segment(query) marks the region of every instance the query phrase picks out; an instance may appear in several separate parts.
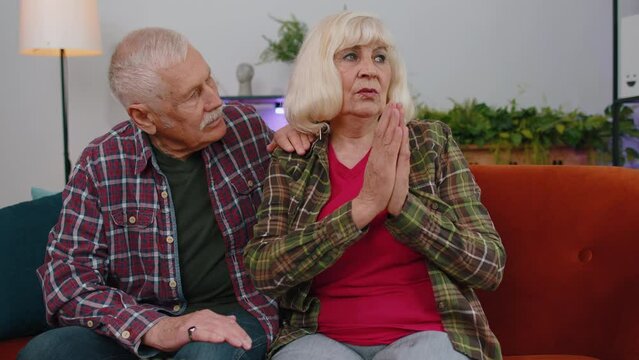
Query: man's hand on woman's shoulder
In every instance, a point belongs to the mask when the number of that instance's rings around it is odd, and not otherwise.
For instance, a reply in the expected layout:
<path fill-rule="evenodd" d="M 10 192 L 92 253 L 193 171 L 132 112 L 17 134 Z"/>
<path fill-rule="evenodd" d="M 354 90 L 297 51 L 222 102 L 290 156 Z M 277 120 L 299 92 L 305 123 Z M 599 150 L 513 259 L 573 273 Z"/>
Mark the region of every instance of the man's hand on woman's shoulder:
<path fill-rule="evenodd" d="M 272 153 L 278 146 L 287 152 L 291 152 L 295 151 L 298 155 L 304 155 L 309 149 L 312 143 L 315 139 L 315 136 L 308 134 L 299 132 L 290 125 L 286 125 L 275 132 L 273 139 L 267 147 L 267 151 Z"/>

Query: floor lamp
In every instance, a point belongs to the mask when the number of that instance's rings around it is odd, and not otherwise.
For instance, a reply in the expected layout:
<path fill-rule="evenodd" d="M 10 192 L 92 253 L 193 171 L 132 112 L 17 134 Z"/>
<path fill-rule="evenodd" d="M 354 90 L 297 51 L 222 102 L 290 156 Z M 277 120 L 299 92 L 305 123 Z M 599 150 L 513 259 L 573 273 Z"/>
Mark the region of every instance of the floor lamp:
<path fill-rule="evenodd" d="M 77 56 L 93 56 L 101 54 L 101 42 L 97 0 L 20 0 L 20 53 L 26 55 L 49 56 L 58 56 L 60 60 L 60 67 L 64 156 L 65 184 L 68 180 L 71 167 L 68 149 L 68 124 L 66 80 L 66 73 L 65 69 L 66 57 Z"/>

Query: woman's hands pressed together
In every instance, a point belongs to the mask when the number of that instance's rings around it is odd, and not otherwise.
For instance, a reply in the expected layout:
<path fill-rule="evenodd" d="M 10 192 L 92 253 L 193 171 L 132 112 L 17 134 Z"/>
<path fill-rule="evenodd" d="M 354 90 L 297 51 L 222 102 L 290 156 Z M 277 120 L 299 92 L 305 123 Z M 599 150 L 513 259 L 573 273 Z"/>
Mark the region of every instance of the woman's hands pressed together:
<path fill-rule="evenodd" d="M 404 111 L 401 104 L 389 103 L 382 114 L 375 131 L 371 150 L 365 172 L 363 185 L 361 191 L 352 203 L 352 214 L 355 224 L 361 229 L 370 223 L 378 213 L 386 209 L 392 215 L 399 215 L 408 193 L 408 183 L 410 168 L 410 151 L 408 141 L 408 129 L 403 121 Z"/>

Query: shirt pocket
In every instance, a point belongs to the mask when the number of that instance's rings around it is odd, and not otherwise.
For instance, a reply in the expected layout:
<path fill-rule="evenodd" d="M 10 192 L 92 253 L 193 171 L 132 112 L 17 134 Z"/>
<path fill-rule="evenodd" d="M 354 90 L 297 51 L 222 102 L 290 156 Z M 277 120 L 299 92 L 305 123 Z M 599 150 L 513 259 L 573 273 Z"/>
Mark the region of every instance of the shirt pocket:
<path fill-rule="evenodd" d="M 233 193 L 234 213 L 227 213 L 224 215 L 230 223 L 237 224 L 244 223 L 244 225 L 251 229 L 256 220 L 256 215 L 262 200 L 262 186 L 264 177 L 261 172 L 252 172 L 248 173 L 242 173 L 229 183 Z"/>
<path fill-rule="evenodd" d="M 253 165 L 243 171 L 239 171 L 235 177 L 230 181 L 230 185 L 236 195 L 241 197 L 246 196 L 250 197 L 256 194 L 261 198 L 261 189 L 266 173 L 266 169 L 259 165 Z M 258 205 L 261 200 L 258 197 Z"/>
<path fill-rule="evenodd" d="M 144 229 L 152 225 L 155 219 L 156 210 L 154 208 L 142 207 L 128 207 L 114 210 L 110 212 L 111 219 L 115 225 L 129 230 Z"/>
<path fill-rule="evenodd" d="M 240 196 L 248 196 L 252 194 L 256 191 L 261 190 L 262 181 L 254 177 L 237 177 L 235 181 L 231 182 L 231 186 L 236 194 Z"/>
<path fill-rule="evenodd" d="M 154 262 L 161 251 L 157 236 L 158 231 L 155 218 L 157 210 L 151 207 L 130 206 L 109 211 L 109 216 L 111 220 L 111 224 L 108 235 L 111 240 L 109 244 L 109 285 L 123 290 L 138 299 L 146 298 L 153 290 L 151 278 L 157 275 L 159 270 Z M 132 274 L 131 269 L 145 269 L 144 272 Z"/>

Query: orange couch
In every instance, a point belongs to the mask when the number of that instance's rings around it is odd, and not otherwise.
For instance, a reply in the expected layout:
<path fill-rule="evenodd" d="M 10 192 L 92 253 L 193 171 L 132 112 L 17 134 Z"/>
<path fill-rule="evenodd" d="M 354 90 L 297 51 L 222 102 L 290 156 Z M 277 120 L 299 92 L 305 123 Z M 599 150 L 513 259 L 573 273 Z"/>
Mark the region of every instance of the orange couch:
<path fill-rule="evenodd" d="M 582 360 L 595 358 L 602 360 L 639 360 L 639 261 L 635 260 L 639 255 L 639 170 L 607 167 L 565 166 L 477 166 L 471 168 L 482 190 L 482 200 L 489 210 L 506 248 L 508 258 L 503 282 L 495 292 L 478 292 L 492 328 L 500 340 L 506 360 Z M 29 338 L 0 341 L 0 359 L 12 359 Z M 559 354 L 554 356 L 532 356 L 530 355 Z M 43 251 L 33 255 L 42 257 Z"/>
<path fill-rule="evenodd" d="M 482 190 L 482 199 L 492 217 L 506 249 L 507 259 L 503 282 L 496 291 L 478 293 L 492 328 L 501 342 L 505 359 L 517 360 L 567 359 L 639 360 L 639 232 L 639 170 L 608 167 L 570 166 L 519 166 L 473 166 L 472 170 Z M 522 356 L 520 355 L 564 354 L 553 356 Z"/>

